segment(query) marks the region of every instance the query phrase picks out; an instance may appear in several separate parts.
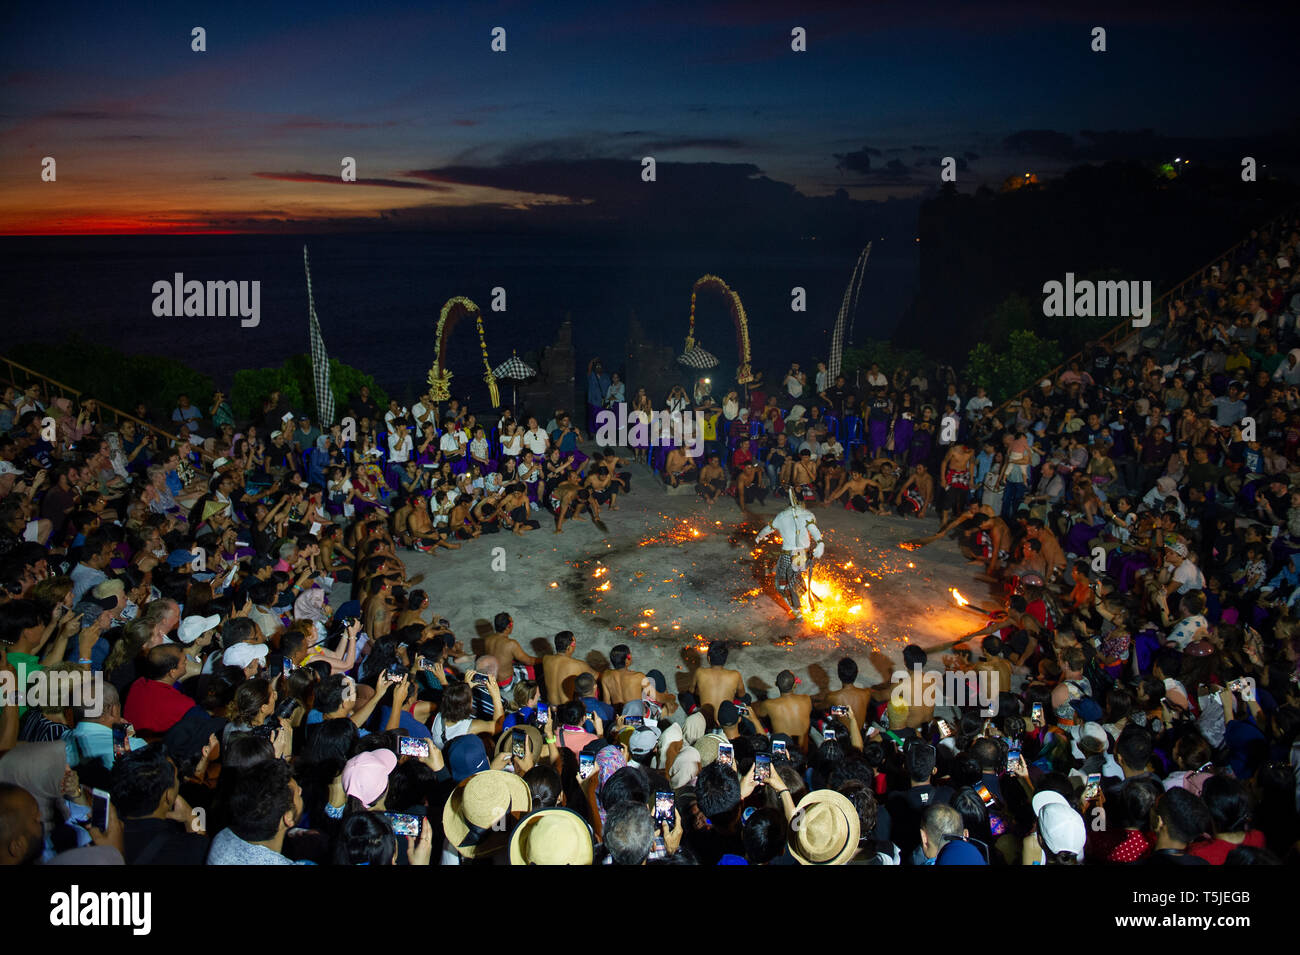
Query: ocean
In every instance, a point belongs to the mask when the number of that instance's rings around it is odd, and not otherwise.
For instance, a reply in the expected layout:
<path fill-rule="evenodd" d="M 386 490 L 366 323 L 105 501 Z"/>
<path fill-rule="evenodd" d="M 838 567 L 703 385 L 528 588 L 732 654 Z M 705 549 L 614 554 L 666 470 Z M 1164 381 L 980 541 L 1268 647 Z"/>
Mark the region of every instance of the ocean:
<path fill-rule="evenodd" d="M 57 340 L 75 333 L 129 352 L 175 357 L 210 375 L 226 390 L 236 370 L 277 365 L 290 355 L 308 351 L 307 300 L 302 260 L 303 242 L 309 246 L 317 314 L 330 355 L 369 373 L 391 394 L 409 402 L 421 393 L 436 351 L 434 336 L 440 306 L 451 296 L 468 296 L 483 309 L 489 356 L 494 367 L 516 351 L 522 357 L 551 343 L 566 315 L 572 319 L 580 380 L 591 357 L 601 356 L 608 371 L 620 368 L 629 316 L 635 314 L 650 340 L 680 350 L 687 331 L 691 285 L 702 273 L 718 274 L 739 293 L 748 315 L 754 366 L 779 377 L 793 361 L 825 356 L 841 298 L 860 250 L 810 241 L 730 248 L 714 243 L 535 235 L 386 233 L 382 234 L 52 237 L 0 237 L 0 351 L 32 339 Z M 179 272 L 188 280 L 261 281 L 260 325 L 242 328 L 239 318 L 154 317 L 152 285 Z M 918 250 L 900 245 L 897 253 L 877 245 L 867 266 L 856 323 L 856 339 L 889 337 L 915 293 Z M 697 303 L 697 340 L 735 372 L 735 334 L 722 298 L 702 294 Z M 460 322 L 449 341 L 449 364 L 459 383 L 482 378 L 481 358 L 473 322 Z M 807 312 L 791 313 L 791 290 L 796 285 L 806 289 Z M 491 312 L 492 289 L 505 288 L 505 312 Z M 662 398 L 672 383 L 631 381 L 629 387 L 647 386 Z"/>

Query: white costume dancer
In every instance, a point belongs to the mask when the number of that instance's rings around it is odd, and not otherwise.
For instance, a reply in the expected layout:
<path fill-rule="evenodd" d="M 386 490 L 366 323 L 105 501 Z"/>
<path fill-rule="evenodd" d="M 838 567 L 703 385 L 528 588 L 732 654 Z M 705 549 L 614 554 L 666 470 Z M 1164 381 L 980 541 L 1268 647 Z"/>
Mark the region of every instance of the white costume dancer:
<path fill-rule="evenodd" d="M 803 573 L 807 566 L 809 548 L 812 548 L 812 557 L 819 558 L 824 552 L 824 543 L 814 516 L 791 489 L 789 493 L 790 506 L 773 517 L 757 535 L 756 542 L 761 543 L 773 533 L 779 534 L 782 542 L 782 553 L 777 563 L 775 573 L 775 585 L 778 592 L 788 605 L 796 621 L 802 619 L 802 595 L 805 588 Z"/>

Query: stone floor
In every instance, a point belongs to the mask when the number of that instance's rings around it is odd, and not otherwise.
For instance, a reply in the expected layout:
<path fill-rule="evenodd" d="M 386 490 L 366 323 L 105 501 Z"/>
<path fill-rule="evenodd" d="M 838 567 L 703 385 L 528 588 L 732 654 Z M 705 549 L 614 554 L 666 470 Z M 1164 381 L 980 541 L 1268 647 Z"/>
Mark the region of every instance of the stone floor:
<path fill-rule="evenodd" d="M 542 529 L 519 536 L 499 534 L 466 543 L 459 551 L 402 555 L 411 573 L 424 572 L 434 612 L 449 619 L 460 638 L 474 640 L 488 630 L 493 616 L 504 609 L 515 619 L 515 635 L 530 653 L 549 652 L 554 633 L 569 628 L 578 636 L 578 653 L 598 670 L 608 666 L 608 649 L 622 642 L 630 645 L 635 670 L 660 669 L 672 685 L 683 685 L 710 639 L 726 638 L 733 645 L 729 665 L 740 670 L 753 690 L 767 690 L 780 670 L 790 668 L 803 680 L 802 692 L 835 686 L 836 661 L 846 653 L 858 661 L 863 681 L 887 681 L 908 642 L 927 647 L 953 641 L 983 625 L 983 616 L 956 607 L 949 589 L 955 587 L 977 604 L 993 605 L 987 585 L 975 581 L 976 566 L 965 561 L 950 540 L 907 551 L 899 541 L 934 533 L 938 520 L 856 514 L 837 505 L 812 508 L 828 544 L 814 571 L 814 593 L 832 586 L 816 614 L 797 625 L 774 602 L 769 573 L 778 551 L 771 540 L 756 550 L 753 537 L 781 505 L 775 498 L 743 514 L 733 498 L 723 498 L 710 510 L 694 495 L 669 495 L 644 467 L 634 466 L 633 494 L 620 498 L 618 511 L 601 510 L 607 534 L 587 520 L 566 523 L 563 534 L 555 535 L 553 517 L 542 513 Z M 504 548 L 504 571 L 493 571 L 494 549 Z"/>

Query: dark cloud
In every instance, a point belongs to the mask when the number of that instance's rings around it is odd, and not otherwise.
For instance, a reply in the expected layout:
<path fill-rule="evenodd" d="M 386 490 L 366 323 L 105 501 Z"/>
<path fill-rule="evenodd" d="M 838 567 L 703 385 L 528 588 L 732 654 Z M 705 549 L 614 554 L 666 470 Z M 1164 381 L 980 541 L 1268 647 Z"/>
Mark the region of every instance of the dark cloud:
<path fill-rule="evenodd" d="M 314 174 L 302 172 L 254 172 L 254 177 L 284 181 L 334 184 L 348 186 L 373 186 L 389 188 L 411 189 L 444 192 L 452 191 L 450 187 L 424 182 L 409 182 L 400 180 L 359 178 L 354 182 L 344 182 L 339 174 Z"/>
<path fill-rule="evenodd" d="M 841 154 L 833 154 L 837 162 L 837 169 L 847 172 L 858 173 L 866 173 L 871 171 L 871 156 L 882 156 L 881 150 L 866 146 L 861 149 L 853 152 Z"/>
<path fill-rule="evenodd" d="M 435 183 L 451 183 L 535 194 L 539 196 L 563 196 L 573 201 L 600 200 L 622 206 L 661 200 L 682 190 L 719 188 L 730 191 L 758 176 L 759 170 L 754 164 L 676 163 L 656 163 L 657 182 L 647 184 L 641 180 L 642 165 L 639 160 L 598 158 L 582 159 L 549 159 L 509 162 L 488 166 L 456 165 L 409 171 L 405 175 Z"/>
<path fill-rule="evenodd" d="M 1071 159 L 1076 155 L 1076 146 L 1073 138 L 1067 134 L 1054 130 L 1038 129 L 1040 130 L 1022 130 L 1005 137 L 1002 144 L 1008 151 L 1017 154 L 1059 159 Z"/>
<path fill-rule="evenodd" d="M 845 189 L 859 184 L 835 183 L 839 195 L 807 196 L 788 183 L 773 180 L 752 163 L 657 162 L 655 182 L 643 182 L 641 162 L 627 159 L 591 158 L 490 164 L 459 164 L 407 171 L 403 175 L 436 183 L 486 187 L 537 197 L 516 203 L 481 204 L 471 207 L 394 210 L 389 215 L 394 226 L 454 228 L 462 221 L 480 221 L 487 228 L 606 230 L 625 229 L 634 224 L 637 233 L 680 234 L 684 226 L 693 232 L 735 236 L 810 235 L 845 237 L 855 242 L 867 233 L 877 204 L 849 198 Z M 882 183 L 907 183 L 905 170 L 896 160 L 862 185 L 878 186 Z"/>
<path fill-rule="evenodd" d="M 64 109 L 41 114 L 38 118 L 60 121 L 156 121 L 169 118 L 162 114 L 126 109 L 118 111 L 112 110 L 86 110 Z"/>
<path fill-rule="evenodd" d="M 394 120 L 379 122 L 353 122 L 317 119 L 318 118 L 298 118 L 277 123 L 275 128 L 284 129 L 332 129 L 353 130 L 397 127 L 402 124 Z"/>

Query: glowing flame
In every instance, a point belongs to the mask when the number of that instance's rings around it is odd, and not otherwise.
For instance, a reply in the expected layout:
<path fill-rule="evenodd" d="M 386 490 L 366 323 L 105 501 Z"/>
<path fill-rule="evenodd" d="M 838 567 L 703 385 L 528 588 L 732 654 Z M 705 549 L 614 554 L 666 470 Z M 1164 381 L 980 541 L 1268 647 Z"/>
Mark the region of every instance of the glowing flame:
<path fill-rule="evenodd" d="M 608 591 L 611 587 L 611 582 L 607 581 L 597 588 L 596 589 L 601 592 Z"/>
<path fill-rule="evenodd" d="M 604 567 L 597 567 L 593 574 L 593 578 L 597 579 L 603 576 L 608 572 L 608 568 Z"/>
<path fill-rule="evenodd" d="M 830 631 L 845 630 L 862 624 L 865 602 L 855 588 L 847 585 L 847 579 L 825 574 L 814 576 L 810 589 L 815 602 L 805 596 L 805 622 L 814 629 Z"/>
<path fill-rule="evenodd" d="M 970 602 L 955 588 L 950 588 L 950 591 L 956 604 L 961 607 L 967 606 Z"/>

